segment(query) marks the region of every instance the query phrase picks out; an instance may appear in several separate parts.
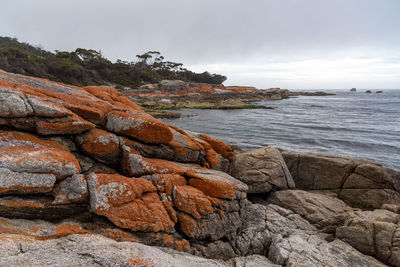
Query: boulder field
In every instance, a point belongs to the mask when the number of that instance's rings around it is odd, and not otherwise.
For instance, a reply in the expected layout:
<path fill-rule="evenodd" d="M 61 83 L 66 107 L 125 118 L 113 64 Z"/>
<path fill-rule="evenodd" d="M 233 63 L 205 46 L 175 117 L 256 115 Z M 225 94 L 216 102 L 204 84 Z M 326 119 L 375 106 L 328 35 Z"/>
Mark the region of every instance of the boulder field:
<path fill-rule="evenodd" d="M 400 266 L 400 176 L 398 172 L 369 161 L 325 155 L 282 152 L 272 146 L 245 153 L 235 153 L 230 146 L 207 135 L 190 132 L 164 123 L 149 115 L 124 95 L 111 87 L 101 86 L 78 87 L 0 71 L 0 266 L 349 266 Z"/>

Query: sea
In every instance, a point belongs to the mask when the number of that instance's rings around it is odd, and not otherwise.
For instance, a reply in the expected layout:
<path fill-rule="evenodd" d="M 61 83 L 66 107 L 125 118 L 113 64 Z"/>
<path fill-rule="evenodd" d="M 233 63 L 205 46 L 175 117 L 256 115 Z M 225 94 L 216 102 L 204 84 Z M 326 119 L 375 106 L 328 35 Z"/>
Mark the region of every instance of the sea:
<path fill-rule="evenodd" d="M 273 145 L 286 151 L 313 152 L 347 156 L 371 160 L 393 169 L 400 170 L 400 90 L 379 89 L 384 93 L 377 93 L 375 89 L 369 94 L 362 90 L 358 89 L 355 93 L 348 90 L 303 90 L 308 92 L 317 91 L 323 91 L 336 94 L 331 96 L 301 96 L 280 100 L 274 100 L 255 102 L 257 104 L 274 108 L 272 109 L 220 110 L 206 110 L 186 109 L 180 110 L 181 118 L 177 119 L 164 119 L 163 121 L 190 131 L 204 133 L 239 147 L 245 152 L 265 146 Z"/>

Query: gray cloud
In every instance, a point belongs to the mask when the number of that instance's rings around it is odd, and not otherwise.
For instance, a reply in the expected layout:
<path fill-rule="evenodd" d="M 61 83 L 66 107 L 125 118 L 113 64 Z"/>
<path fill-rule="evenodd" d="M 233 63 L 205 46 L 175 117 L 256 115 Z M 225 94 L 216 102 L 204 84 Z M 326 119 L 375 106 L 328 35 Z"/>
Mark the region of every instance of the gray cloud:
<path fill-rule="evenodd" d="M 257 65 L 273 66 L 277 63 L 298 63 L 299 69 L 303 66 L 298 62 L 314 60 L 326 62 L 338 57 L 345 59 L 349 57 L 366 58 L 385 58 L 389 65 L 392 58 L 399 58 L 400 28 L 400 1 L 396 0 L 273 0 L 204 0 L 200 1 L 188 0 L 149 0 L 145 1 L 131 0 L 116 0 L 112 1 L 100 0 L 57 0 L 3 0 L 0 21 L 0 35 L 14 36 L 29 43 L 40 44 L 50 50 L 73 50 L 78 47 L 91 48 L 102 51 L 105 56 L 115 59 L 134 60 L 136 54 L 150 50 L 159 50 L 169 59 L 197 68 L 218 64 L 225 64 L 223 68 L 213 69 L 229 76 L 238 75 L 230 80 L 237 82 L 251 82 L 253 75 L 242 75 L 250 72 Z M 266 87 L 275 79 L 267 75 L 254 77 L 257 86 Z M 285 86 L 302 87 L 301 82 L 295 79 L 291 68 L 286 79 Z M 232 66 L 247 66 L 242 72 L 231 72 Z M 307 82 L 307 86 L 320 87 L 324 85 L 313 81 Z M 400 87 L 400 78 L 392 80 L 392 87 Z"/>

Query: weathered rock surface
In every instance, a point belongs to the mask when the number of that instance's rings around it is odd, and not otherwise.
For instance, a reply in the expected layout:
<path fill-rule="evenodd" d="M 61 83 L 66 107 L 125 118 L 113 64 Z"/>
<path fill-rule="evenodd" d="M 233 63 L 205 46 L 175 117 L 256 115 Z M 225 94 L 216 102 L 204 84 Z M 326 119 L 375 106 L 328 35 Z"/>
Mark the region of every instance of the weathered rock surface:
<path fill-rule="evenodd" d="M 55 240 L 40 241 L 15 235 L 1 237 L 2 244 L 0 251 L 1 255 L 0 260 L 0 266 L 23 266 L 27 263 L 32 266 L 138 266 L 152 266 L 156 267 L 177 266 L 205 266 L 226 267 L 235 266 L 239 267 L 260 266 L 273 267 L 278 265 L 272 264 L 267 258 L 260 256 L 255 256 L 236 258 L 226 262 L 217 260 L 206 259 L 188 254 L 160 248 L 148 246 L 139 243 L 129 242 L 118 242 L 96 235 L 73 235 Z"/>
<path fill-rule="evenodd" d="M 344 224 L 336 229 L 336 236 L 347 242 L 355 248 L 363 253 L 374 256 L 382 261 L 387 262 L 395 266 L 400 266 L 400 228 L 399 224 L 400 220 L 400 215 L 384 209 L 379 209 L 372 211 L 360 211 L 352 213 L 347 218 Z"/>
<path fill-rule="evenodd" d="M 268 202 L 272 203 L 291 210 L 295 213 L 300 215 L 312 224 L 323 231 L 330 233 L 335 232 L 336 227 L 342 225 L 347 216 L 345 214 L 354 210 L 348 206 L 341 200 L 335 197 L 324 194 L 310 192 L 299 190 L 283 190 L 281 191 L 273 192 L 268 199 Z"/>
<path fill-rule="evenodd" d="M 400 201 L 399 187 L 400 179 L 400 172 L 386 168 L 373 162 L 358 159 L 320 154 L 308 153 L 282 152 L 282 154 L 286 162 L 291 173 L 297 188 L 307 190 L 326 190 L 336 192 L 339 198 L 351 206 L 360 208 L 375 209 L 379 208 L 384 204 L 398 204 Z"/>
<path fill-rule="evenodd" d="M 231 172 L 232 176 L 246 183 L 249 187 L 248 193 L 265 193 L 274 190 L 289 189 L 295 187 L 292 177 L 283 159 L 281 154 L 277 148 L 271 146 L 236 155 L 233 160 Z"/>
<path fill-rule="evenodd" d="M 275 205 L 270 204 L 266 205 L 256 204 L 248 206 L 243 213 L 244 219 L 244 226 L 235 241 L 236 247 L 240 249 L 243 255 L 257 253 L 267 255 L 272 262 L 285 266 L 386 266 L 370 257 L 367 257 L 354 249 L 349 245 L 339 240 L 335 240 L 331 242 L 327 241 L 325 237 L 318 232 L 316 228 L 311 225 L 305 220 L 298 215 L 290 211 Z"/>
<path fill-rule="evenodd" d="M 334 234 L 338 238 L 346 242 L 364 254 L 371 255 L 382 261 L 396 266 L 400 266 L 400 246 L 399 242 L 400 225 L 399 206 L 389 205 L 384 205 L 382 209 L 377 209 L 373 211 L 365 211 L 353 209 L 348 206 L 342 201 L 335 197 L 323 194 L 298 190 L 287 190 L 283 191 L 275 192 L 268 198 L 268 201 L 285 207 L 300 215 L 315 226 L 325 232 Z"/>

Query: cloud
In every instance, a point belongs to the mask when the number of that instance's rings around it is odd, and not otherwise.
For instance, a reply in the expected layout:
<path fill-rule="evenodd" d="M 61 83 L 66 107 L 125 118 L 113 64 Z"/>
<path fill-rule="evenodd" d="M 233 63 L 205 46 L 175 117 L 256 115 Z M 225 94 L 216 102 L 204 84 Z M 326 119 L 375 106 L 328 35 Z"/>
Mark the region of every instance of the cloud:
<path fill-rule="evenodd" d="M 373 71 L 379 71 L 380 75 L 378 81 L 384 86 L 400 87 L 397 79 L 391 77 L 393 69 L 390 61 L 400 60 L 397 52 L 400 41 L 400 0 L 337 0 L 333 1 L 311 0 L 204 0 L 200 1 L 190 0 L 116 0 L 112 1 L 102 0 L 37 0 L 2 0 L 2 16 L 0 16 L 0 35 L 13 36 L 33 44 L 40 44 L 50 50 L 73 50 L 78 47 L 91 48 L 102 51 L 105 56 L 113 59 L 134 60 L 137 54 L 150 50 L 158 50 L 169 60 L 181 62 L 186 65 L 210 67 L 219 65 L 242 66 L 237 72 L 225 71 L 235 67 L 218 69 L 221 73 L 229 76 L 229 82 L 253 84 L 264 88 L 272 83 L 282 87 L 297 87 L 294 81 L 299 81 L 298 86 L 322 87 L 321 76 L 330 80 L 339 79 L 355 82 L 364 77 L 368 78 Z M 362 75 L 354 74 L 354 68 L 344 72 L 342 68 L 351 63 L 345 60 L 350 57 L 357 62 L 355 69 L 367 71 Z M 265 71 L 253 71 L 258 66 L 265 66 Z M 381 57 L 380 52 L 385 56 L 384 62 L 377 63 Z M 389 64 L 386 73 L 382 65 Z M 337 81 L 324 87 L 331 87 L 331 84 L 341 85 Z M 333 55 L 337 57 L 338 63 L 332 59 Z M 373 61 L 362 61 L 364 57 Z M 364 55 L 359 55 L 358 51 L 363 51 Z M 369 69 L 362 64 L 369 64 Z M 319 68 L 314 64 L 322 64 Z M 348 72 L 353 73 L 349 78 Z M 322 68 L 324 73 L 318 72 Z"/>
<path fill-rule="evenodd" d="M 279 62 L 279 60 L 270 61 L 266 60 L 264 63 L 226 64 L 194 65 L 190 66 L 193 69 L 200 72 L 204 70 L 209 70 L 212 72 L 222 72 L 231 77 L 225 84 L 232 85 L 239 83 L 256 86 L 260 88 L 279 87 L 293 89 L 345 89 L 353 87 L 364 88 L 382 88 L 389 89 L 396 85 L 400 85 L 400 62 L 393 62 L 391 58 L 377 57 L 357 57 L 348 56 L 344 57 L 317 58 Z"/>

